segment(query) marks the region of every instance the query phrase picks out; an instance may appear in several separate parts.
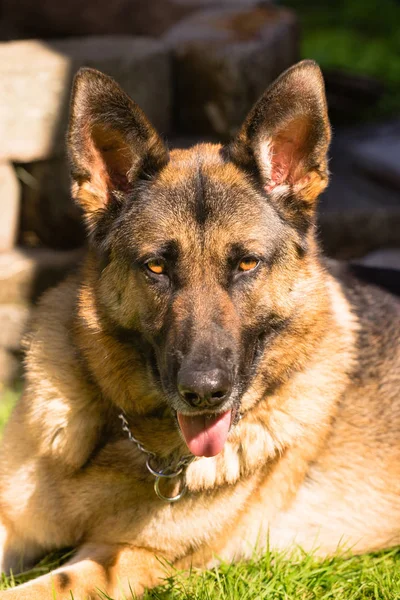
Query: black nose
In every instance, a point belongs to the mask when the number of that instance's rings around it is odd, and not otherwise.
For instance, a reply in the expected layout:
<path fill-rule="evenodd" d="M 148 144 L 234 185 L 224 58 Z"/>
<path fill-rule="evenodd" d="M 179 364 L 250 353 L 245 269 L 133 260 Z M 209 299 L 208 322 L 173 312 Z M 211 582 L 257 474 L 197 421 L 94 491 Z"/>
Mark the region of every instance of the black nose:
<path fill-rule="evenodd" d="M 200 408 L 211 407 L 215 408 L 224 402 L 231 392 L 231 380 L 227 371 L 220 369 L 215 369 L 207 371 L 193 371 L 182 368 L 178 375 L 178 389 L 181 396 L 189 406 Z"/>

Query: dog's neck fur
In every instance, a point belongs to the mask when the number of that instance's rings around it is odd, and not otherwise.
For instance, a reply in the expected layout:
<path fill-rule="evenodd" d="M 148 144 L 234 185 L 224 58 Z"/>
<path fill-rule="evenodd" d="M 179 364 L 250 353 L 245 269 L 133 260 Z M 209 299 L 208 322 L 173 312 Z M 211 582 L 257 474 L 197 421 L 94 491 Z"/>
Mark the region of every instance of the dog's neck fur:
<path fill-rule="evenodd" d="M 354 357 L 357 324 L 338 284 L 320 268 L 307 283 L 303 292 L 315 299 L 307 302 L 307 314 L 293 320 L 292 327 L 303 328 L 302 346 L 299 352 L 285 351 L 285 346 L 290 343 L 283 333 L 261 358 L 260 374 L 273 370 L 278 384 L 274 391 L 268 390 L 261 376 L 256 377 L 242 399 L 243 418 L 231 432 L 223 452 L 211 459 L 198 459 L 188 467 L 186 477 L 189 490 L 198 491 L 221 485 L 235 483 L 238 479 L 268 468 L 273 472 L 277 464 L 290 460 L 290 453 L 297 452 L 297 476 L 304 476 L 307 466 L 320 450 L 341 398 L 348 384 Z M 147 416 L 165 403 L 149 377 L 146 366 L 140 354 L 129 346 L 125 346 L 104 330 L 99 312 L 96 308 L 94 285 L 96 273 L 90 258 L 85 267 L 85 279 L 92 277 L 93 287 L 86 285 L 80 289 L 75 328 L 75 336 L 92 377 L 108 402 L 117 407 L 123 408 L 130 417 L 130 422 L 135 435 L 145 447 L 162 457 L 174 454 L 187 454 L 187 449 L 167 408 L 162 419 Z M 339 338 L 342 342 L 334 358 L 330 349 L 334 341 L 337 348 Z M 285 362 L 277 362 L 281 356 L 289 356 Z M 314 386 L 310 388 L 310 380 L 314 381 Z"/>

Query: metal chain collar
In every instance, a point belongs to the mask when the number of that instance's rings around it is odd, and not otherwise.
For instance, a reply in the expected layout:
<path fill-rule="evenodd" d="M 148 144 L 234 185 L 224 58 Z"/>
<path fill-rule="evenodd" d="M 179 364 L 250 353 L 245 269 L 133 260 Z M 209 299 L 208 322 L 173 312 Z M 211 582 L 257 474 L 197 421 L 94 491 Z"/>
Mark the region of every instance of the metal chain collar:
<path fill-rule="evenodd" d="M 118 416 L 122 424 L 122 430 L 127 433 L 129 439 L 141 452 L 147 456 L 146 465 L 147 469 L 151 475 L 155 477 L 154 490 L 157 496 L 162 500 L 171 503 L 177 502 L 184 496 L 187 491 L 186 483 L 182 482 L 180 492 L 176 495 L 172 497 L 165 496 L 160 490 L 160 482 L 164 479 L 172 479 L 180 476 L 184 477 L 184 473 L 189 464 L 196 458 L 193 454 L 186 455 L 174 461 L 162 469 L 157 469 L 152 465 L 151 461 L 155 461 L 157 457 L 155 453 L 148 450 L 137 440 L 130 430 L 128 422 L 124 413 L 122 411 Z"/>

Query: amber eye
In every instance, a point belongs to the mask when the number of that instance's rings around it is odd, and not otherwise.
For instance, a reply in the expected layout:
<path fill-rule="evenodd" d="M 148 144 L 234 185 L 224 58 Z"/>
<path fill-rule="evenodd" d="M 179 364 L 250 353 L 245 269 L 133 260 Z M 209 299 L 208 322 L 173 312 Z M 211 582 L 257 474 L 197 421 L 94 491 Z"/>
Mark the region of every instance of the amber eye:
<path fill-rule="evenodd" d="M 164 261 L 160 259 L 155 259 L 148 261 L 146 264 L 147 268 L 153 273 L 159 275 L 163 274 L 166 270 L 166 266 Z"/>
<path fill-rule="evenodd" d="M 248 256 L 250 257 L 246 257 L 241 260 L 238 266 L 239 270 L 245 272 L 250 271 L 254 269 L 258 266 L 259 262 L 259 260 L 252 256 Z"/>

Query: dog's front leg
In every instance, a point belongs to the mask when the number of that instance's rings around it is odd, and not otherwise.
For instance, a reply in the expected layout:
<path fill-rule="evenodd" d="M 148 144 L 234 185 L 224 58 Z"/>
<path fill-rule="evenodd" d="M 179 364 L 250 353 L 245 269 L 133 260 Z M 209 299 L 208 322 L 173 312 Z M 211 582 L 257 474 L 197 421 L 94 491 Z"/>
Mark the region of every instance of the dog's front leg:
<path fill-rule="evenodd" d="M 97 600 L 104 599 L 105 592 L 114 600 L 126 600 L 142 595 L 145 590 L 159 585 L 167 575 L 167 565 L 154 554 L 146 549 L 123 546 L 115 546 L 88 544 L 80 549 L 73 559 L 61 567 L 48 574 L 11 589 L 0 592 L 0 600 L 72 600 Z"/>

